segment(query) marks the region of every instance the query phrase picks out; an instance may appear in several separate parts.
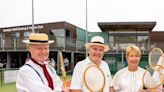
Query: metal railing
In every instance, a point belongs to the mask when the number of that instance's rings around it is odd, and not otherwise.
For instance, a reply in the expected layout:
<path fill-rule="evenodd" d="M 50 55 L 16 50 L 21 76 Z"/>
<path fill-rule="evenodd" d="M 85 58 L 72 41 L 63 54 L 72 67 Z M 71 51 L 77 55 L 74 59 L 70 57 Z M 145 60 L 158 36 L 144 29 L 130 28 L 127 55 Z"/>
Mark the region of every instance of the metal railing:
<path fill-rule="evenodd" d="M 55 43 L 51 44 L 50 45 L 50 49 L 53 50 L 65 50 L 80 51 L 85 51 L 84 45 L 85 43 L 84 41 L 78 40 L 71 38 L 58 37 L 54 37 L 50 39 L 55 41 Z M 7 38 L 2 39 L 4 38 L 0 38 L 0 51 L 6 51 L 11 50 L 13 51 L 26 50 L 26 44 L 21 41 L 27 38 L 19 37 L 20 38 L 14 37 L 5 37 Z"/>
<path fill-rule="evenodd" d="M 55 43 L 51 44 L 50 45 L 50 50 L 62 50 L 66 51 L 64 50 L 77 51 L 85 51 L 85 42 L 86 42 L 84 38 L 84 40 L 80 40 L 73 38 L 56 37 L 51 37 L 49 38 L 55 41 Z M 22 40 L 27 38 L 19 37 L 20 38 L 14 37 L 8 37 L 4 38 L 0 38 L 0 51 L 6 51 L 11 50 L 13 51 L 26 50 L 26 44 L 22 43 Z M 164 42 L 151 42 L 150 44 L 146 43 L 130 43 L 132 42 L 126 43 L 113 43 L 109 42 L 110 51 L 124 51 L 128 45 L 130 45 L 134 44 L 140 47 L 142 51 L 148 51 L 155 47 L 158 47 L 164 50 Z"/>
<path fill-rule="evenodd" d="M 156 47 L 157 48 L 162 48 L 160 49 L 164 50 L 164 42 L 152 42 L 149 44 L 145 42 L 146 43 L 139 43 L 135 42 L 134 44 L 134 42 L 124 43 L 113 43 L 115 42 L 111 43 L 109 41 L 109 45 L 110 51 L 119 52 L 125 51 L 128 46 L 130 45 L 134 45 L 138 46 L 141 50 L 143 52 L 149 52 L 151 49 Z"/>

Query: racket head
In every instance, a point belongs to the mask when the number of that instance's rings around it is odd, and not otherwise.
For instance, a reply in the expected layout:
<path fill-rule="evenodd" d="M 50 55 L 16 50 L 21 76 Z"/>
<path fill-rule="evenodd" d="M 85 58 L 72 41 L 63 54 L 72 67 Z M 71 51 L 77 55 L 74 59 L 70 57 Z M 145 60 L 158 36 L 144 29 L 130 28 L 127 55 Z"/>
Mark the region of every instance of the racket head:
<path fill-rule="evenodd" d="M 153 66 L 149 66 L 144 73 L 142 79 L 143 86 L 147 89 L 152 90 L 150 91 L 157 90 L 162 84 L 163 79 L 164 81 L 164 77 L 162 73 L 161 72 L 162 69 L 163 71 L 164 67 L 163 66 L 157 65 L 151 65 Z M 159 80 L 160 79 L 159 81 L 156 81 L 154 77 L 155 74 Z"/>
<path fill-rule="evenodd" d="M 153 48 L 149 53 L 149 60 L 148 61 L 150 66 L 157 65 L 162 65 L 163 64 L 162 57 L 164 55 L 162 50 L 159 48 Z"/>
<path fill-rule="evenodd" d="M 83 78 L 84 82 L 84 84 L 85 84 L 87 89 L 91 92 L 103 92 L 103 91 L 105 87 L 106 82 L 105 75 L 102 70 L 102 69 L 95 65 L 90 65 L 85 69 Z"/>

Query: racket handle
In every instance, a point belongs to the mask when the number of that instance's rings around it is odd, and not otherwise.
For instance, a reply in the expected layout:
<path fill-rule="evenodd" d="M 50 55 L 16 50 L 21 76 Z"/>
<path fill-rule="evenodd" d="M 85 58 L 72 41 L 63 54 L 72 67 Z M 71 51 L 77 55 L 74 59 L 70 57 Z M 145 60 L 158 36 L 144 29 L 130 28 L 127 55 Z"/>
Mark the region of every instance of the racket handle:
<path fill-rule="evenodd" d="M 71 81 L 72 80 L 67 80 L 63 82 L 63 87 L 70 87 Z"/>
<path fill-rule="evenodd" d="M 64 81 L 63 83 L 63 87 L 67 87 L 67 82 Z"/>

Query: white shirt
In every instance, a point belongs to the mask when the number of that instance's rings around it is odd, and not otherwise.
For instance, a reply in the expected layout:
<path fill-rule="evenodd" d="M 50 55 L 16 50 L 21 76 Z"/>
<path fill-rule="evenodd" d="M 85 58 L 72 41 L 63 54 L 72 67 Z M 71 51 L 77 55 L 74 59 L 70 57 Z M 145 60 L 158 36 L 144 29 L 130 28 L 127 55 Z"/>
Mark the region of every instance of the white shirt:
<path fill-rule="evenodd" d="M 88 64 L 91 62 L 88 57 L 86 59 L 77 63 L 74 69 L 71 83 L 70 88 L 71 89 L 80 89 L 84 92 L 90 92 L 87 88 L 85 84 L 84 83 L 83 78 L 84 72 L 87 67 L 87 63 Z M 104 92 L 109 92 L 109 90 L 111 79 L 111 75 L 108 65 L 105 61 L 101 61 L 100 66 L 100 67 L 104 73 L 105 74 L 106 82 L 104 90 Z"/>
<path fill-rule="evenodd" d="M 139 67 L 138 66 L 138 70 L 134 72 L 129 71 L 128 68 L 129 67 L 126 67 L 122 69 L 117 72 L 114 77 L 112 81 L 111 87 L 112 85 L 115 91 L 116 90 L 119 92 L 139 92 L 140 89 L 143 89 L 142 77 L 143 77 L 145 70 L 143 68 Z M 149 79 L 147 75 L 146 78 L 147 76 L 146 81 L 147 82 L 151 82 L 147 80 L 151 79 L 150 78 L 149 76 Z"/>
<path fill-rule="evenodd" d="M 46 65 L 47 71 L 48 71 L 53 81 L 54 86 L 54 90 L 52 90 L 52 89 L 48 87 L 48 82 L 43 72 L 43 70 L 40 66 L 36 64 L 31 60 L 31 59 L 27 61 L 26 64 L 22 66 L 19 70 L 17 78 L 16 85 L 18 92 L 61 92 L 62 90 L 62 84 L 63 84 L 59 76 L 57 75 L 55 70 L 50 66 L 49 67 L 47 63 Z M 29 64 L 30 66 L 26 65 L 27 64 Z M 39 75 L 37 73 L 38 71 Z M 33 67 L 29 67 L 31 66 L 32 66 Z"/>

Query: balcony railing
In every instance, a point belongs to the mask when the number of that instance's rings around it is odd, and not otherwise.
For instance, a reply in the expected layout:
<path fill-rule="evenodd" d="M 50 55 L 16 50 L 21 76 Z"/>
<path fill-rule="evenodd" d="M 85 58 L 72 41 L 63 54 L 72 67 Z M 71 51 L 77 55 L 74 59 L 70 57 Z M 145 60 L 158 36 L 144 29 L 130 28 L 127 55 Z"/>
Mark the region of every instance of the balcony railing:
<path fill-rule="evenodd" d="M 84 41 L 78 40 L 71 38 L 55 37 L 49 39 L 56 41 L 54 42 L 56 43 L 50 44 L 50 50 L 65 50 L 80 51 L 85 51 L 85 48 L 83 47 L 85 43 Z M 0 51 L 9 51 L 7 50 L 15 51 L 26 50 L 26 44 L 21 41 L 27 38 L 19 37 L 20 38 L 14 37 L 7 37 L 5 38 L 0 38 Z"/>
<path fill-rule="evenodd" d="M 141 42 L 137 43 L 136 42 L 134 43 L 135 42 L 123 43 L 116 43 L 112 42 L 114 43 L 109 42 L 110 44 L 109 43 L 110 51 L 116 52 L 120 52 L 121 50 L 121 52 L 126 50 L 126 48 L 130 45 L 135 45 L 139 47 L 144 54 L 144 52 L 148 52 L 153 48 L 161 48 L 164 52 L 164 42 L 151 42 L 149 45 L 147 42 L 143 43 L 139 43 Z"/>
<path fill-rule="evenodd" d="M 56 37 L 50 38 L 50 39 L 55 41 L 55 43 L 51 44 L 50 45 L 50 50 L 65 50 L 70 51 L 68 50 L 73 51 L 85 51 L 85 40 L 79 40 L 71 38 Z M 129 43 L 131 42 L 127 43 L 113 43 L 109 42 L 109 45 L 110 51 L 108 52 L 112 51 L 117 52 L 122 51 L 126 51 L 124 50 L 128 47 L 127 46 L 135 44 L 135 45 L 139 46 L 142 51 L 147 51 L 147 52 L 151 50 L 152 48 L 157 47 L 162 49 L 163 51 L 164 49 L 164 42 L 151 42 L 150 44 L 146 43 Z M 26 44 L 21 41 L 27 38 L 19 37 L 20 38 L 14 37 L 8 37 L 6 38 L 0 38 L 0 51 L 9 51 L 7 50 L 15 51 L 26 50 Z"/>

